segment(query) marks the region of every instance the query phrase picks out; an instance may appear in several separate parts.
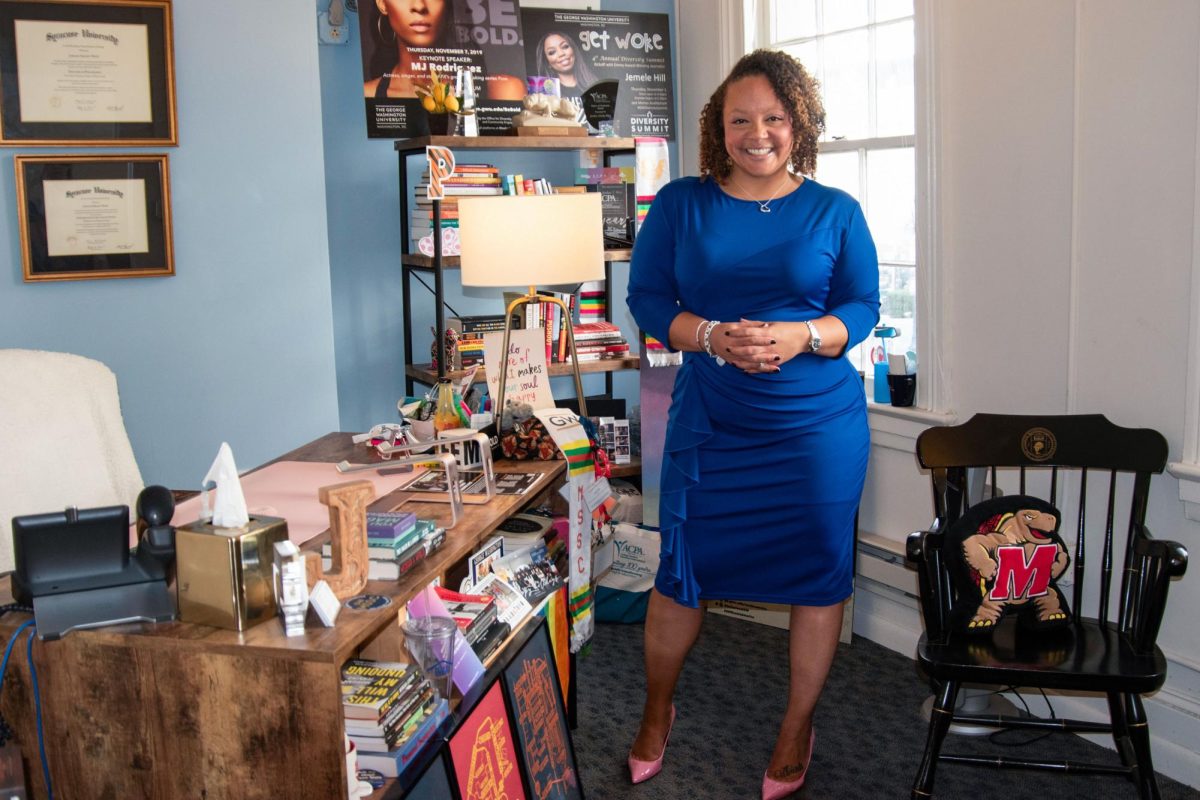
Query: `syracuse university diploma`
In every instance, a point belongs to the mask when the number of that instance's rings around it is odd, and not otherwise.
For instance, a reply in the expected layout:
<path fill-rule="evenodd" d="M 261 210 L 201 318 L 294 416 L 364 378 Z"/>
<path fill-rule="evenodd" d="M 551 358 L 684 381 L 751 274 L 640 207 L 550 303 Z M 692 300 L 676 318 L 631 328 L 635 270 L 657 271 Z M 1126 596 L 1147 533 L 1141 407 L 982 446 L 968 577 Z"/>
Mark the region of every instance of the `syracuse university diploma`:
<path fill-rule="evenodd" d="M 87 255 L 145 253 L 149 250 L 146 210 L 146 189 L 143 180 L 48 180 L 44 182 L 45 209 L 48 255 L 52 257 Z"/>
<path fill-rule="evenodd" d="M 145 25 L 66 22 L 38 20 L 15 20 L 15 30 L 21 122 L 81 123 L 86 122 L 120 123 L 152 121 L 148 31 Z"/>

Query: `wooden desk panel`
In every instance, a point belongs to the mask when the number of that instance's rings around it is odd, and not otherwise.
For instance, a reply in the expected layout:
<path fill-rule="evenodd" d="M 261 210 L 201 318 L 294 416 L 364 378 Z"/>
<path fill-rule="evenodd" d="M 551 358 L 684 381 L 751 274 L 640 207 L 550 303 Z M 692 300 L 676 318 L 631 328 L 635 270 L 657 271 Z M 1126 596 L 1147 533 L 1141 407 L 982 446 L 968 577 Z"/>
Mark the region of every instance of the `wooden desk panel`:
<path fill-rule="evenodd" d="M 36 642 L 33 649 L 56 798 L 267 798 L 342 797 L 346 795 L 339 669 L 344 660 L 365 651 L 375 658 L 402 657 L 395 614 L 398 607 L 435 576 L 442 575 L 485 540 L 502 520 L 546 494 L 565 470 L 565 461 L 547 462 L 497 462 L 497 470 L 540 472 L 540 481 L 527 495 L 498 497 L 486 505 L 469 505 L 441 548 L 399 582 L 371 581 L 366 591 L 393 597 L 393 606 L 372 611 L 341 610 L 335 628 L 323 628 L 311 618 L 304 637 L 285 637 L 277 618 L 241 632 L 184 623 L 137 624 L 74 632 L 55 642 Z M 22 746 L 32 797 L 47 797 L 38 756 L 32 689 L 24 652 L 26 633 L 13 651 L 0 703 Z M 368 451 L 350 444 L 350 434 L 329 434 L 277 460 L 371 462 Z M 423 517 L 449 522 L 446 504 L 410 502 L 405 506 Z M 12 613 L 0 617 L 0 637 L 5 643 L 28 615 Z M 393 507 L 409 493 L 395 493 L 378 499 L 372 508 Z M 0 583 L 0 601 L 12 597 L 6 580 Z M 327 533 L 306 545 L 317 549 Z"/>

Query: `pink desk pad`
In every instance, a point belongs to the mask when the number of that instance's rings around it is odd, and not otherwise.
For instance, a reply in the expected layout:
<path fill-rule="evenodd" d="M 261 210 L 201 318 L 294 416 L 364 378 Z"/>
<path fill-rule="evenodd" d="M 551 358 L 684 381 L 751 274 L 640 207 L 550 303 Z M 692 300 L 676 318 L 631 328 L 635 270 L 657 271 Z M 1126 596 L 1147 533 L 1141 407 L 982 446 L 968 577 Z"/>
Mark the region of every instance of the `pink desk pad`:
<path fill-rule="evenodd" d="M 329 528 L 329 509 L 318 500 L 318 488 L 359 480 L 370 480 L 375 486 L 375 497 L 379 498 L 407 484 L 425 468 L 417 467 L 412 471 L 382 476 L 372 469 L 341 475 L 333 463 L 305 462 L 279 462 L 240 477 L 247 508 L 249 514 L 282 517 L 287 521 L 290 540 L 300 545 Z M 178 504 L 171 523 L 177 526 L 195 521 L 200 516 L 201 502 L 199 496 Z"/>

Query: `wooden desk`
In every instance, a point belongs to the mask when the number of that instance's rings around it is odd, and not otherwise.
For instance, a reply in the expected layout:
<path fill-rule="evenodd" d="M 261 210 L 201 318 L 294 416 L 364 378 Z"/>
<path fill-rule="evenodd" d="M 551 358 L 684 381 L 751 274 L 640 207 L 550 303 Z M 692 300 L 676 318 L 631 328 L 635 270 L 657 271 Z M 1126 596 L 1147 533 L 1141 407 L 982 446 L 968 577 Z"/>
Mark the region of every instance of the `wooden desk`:
<path fill-rule="evenodd" d="M 138 624 L 72 632 L 60 640 L 33 644 L 52 783 L 57 798 L 231 798 L 337 798 L 347 796 L 339 667 L 351 656 L 404 660 L 396 618 L 396 608 L 436 576 L 444 574 L 486 539 L 499 523 L 545 494 L 565 470 L 565 462 L 497 462 L 497 471 L 539 472 L 539 482 L 524 496 L 499 496 L 486 505 L 470 505 L 441 548 L 399 582 L 371 581 L 365 591 L 393 597 L 393 606 L 372 611 L 342 610 L 333 629 L 310 621 L 304 637 L 285 637 L 276 618 L 241 633 L 188 623 Z M 21 745 L 31 797 L 47 797 L 37 750 L 36 720 L 23 634 L 10 659 L 0 704 Z M 350 444 L 350 433 L 329 434 L 277 460 L 370 462 L 367 452 Z M 424 517 L 449 522 L 449 508 L 444 504 L 406 505 Z M 9 613 L 0 618 L 0 638 L 5 644 L 28 614 Z M 0 581 L 0 602 L 12 601 L 7 579 Z M 305 546 L 318 548 L 321 537 Z"/>

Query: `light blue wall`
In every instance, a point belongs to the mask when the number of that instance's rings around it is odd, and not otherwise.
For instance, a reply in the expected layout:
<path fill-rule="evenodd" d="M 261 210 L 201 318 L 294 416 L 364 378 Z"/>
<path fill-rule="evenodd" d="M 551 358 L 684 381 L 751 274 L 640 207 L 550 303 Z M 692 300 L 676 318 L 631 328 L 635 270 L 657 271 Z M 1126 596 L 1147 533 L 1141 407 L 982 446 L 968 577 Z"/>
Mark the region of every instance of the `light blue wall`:
<path fill-rule="evenodd" d="M 180 487 L 197 487 L 221 441 L 229 441 L 241 468 L 251 467 L 330 430 L 361 430 L 376 422 L 394 420 L 403 386 L 397 161 L 392 141 L 366 139 L 357 29 L 346 46 L 317 46 L 316 13 L 328 0 L 297 4 L 288 0 L 174 0 L 174 39 L 179 137 L 177 148 L 16 148 L 0 150 L 0 346 L 69 351 L 102 360 L 117 374 L 126 424 L 145 480 Z M 165 152 L 169 155 L 176 273 L 175 277 L 24 284 L 22 279 L 12 154 Z M 573 155 L 478 153 L 512 170 L 569 181 Z M 495 292 L 459 289 L 455 272 L 450 273 L 448 301 L 462 314 L 494 311 Z M 630 336 L 636 328 L 624 309 L 625 263 L 613 266 L 617 320 Z M 416 331 L 427 330 L 432 320 L 433 297 L 415 285 Z M 604 4 L 605 8 L 671 13 L 671 0 Z M 636 403 L 637 373 L 617 374 L 615 393 Z M 69 457 L 69 432 L 46 432 L 47 441 Z M 603 378 L 591 376 L 585 388 L 590 394 L 603 390 Z M 570 396 L 569 378 L 555 381 L 555 394 Z M 346 15 L 353 30 L 357 15 Z"/>
<path fill-rule="evenodd" d="M 323 108 L 331 273 L 342 430 L 362 430 L 376 423 L 396 420 L 396 402 L 404 393 L 400 253 L 398 163 L 393 140 L 367 140 L 364 108 L 361 94 L 362 74 L 356 14 L 347 14 L 351 34 L 348 45 L 320 47 L 321 91 Z M 571 183 L 577 156 L 573 154 L 472 151 L 471 160 L 496 163 L 502 171 L 549 177 L 552 181 Z M 457 269 L 446 272 L 447 303 L 461 314 L 500 313 L 499 293 L 493 290 L 461 289 Z M 418 361 L 427 361 L 434 307 L 433 296 L 413 280 L 414 330 Z M 614 264 L 614 317 L 630 338 L 637 327 L 625 309 L 624 294 L 629 264 Z M 672 14 L 671 0 L 594 4 L 605 9 Z M 636 404 L 639 385 L 636 371 L 614 375 L 614 394 Z M 556 397 L 572 397 L 573 385 L 569 376 L 551 382 Z M 605 390 L 602 376 L 585 376 L 585 393 L 596 394 Z M 671 144 L 672 173 L 678 175 L 676 152 Z M 420 171 L 420 158 L 411 158 L 409 172 Z M 328 0 L 315 0 L 317 9 L 327 9 Z M 677 46 L 672 18 L 672 47 Z"/>
<path fill-rule="evenodd" d="M 230 443 L 240 467 L 251 467 L 338 426 L 315 13 L 310 6 L 287 0 L 174 0 L 174 37 L 179 147 L 140 149 L 169 154 L 176 272 L 175 277 L 24 284 L 22 280 L 12 153 L 89 152 L 135 152 L 133 148 L 11 148 L 0 154 L 0 346 L 72 351 L 106 362 L 117 375 L 125 420 L 144 479 L 177 487 L 197 487 L 223 439 Z M 48 445 L 70 458 L 70 429 L 45 432 Z"/>

